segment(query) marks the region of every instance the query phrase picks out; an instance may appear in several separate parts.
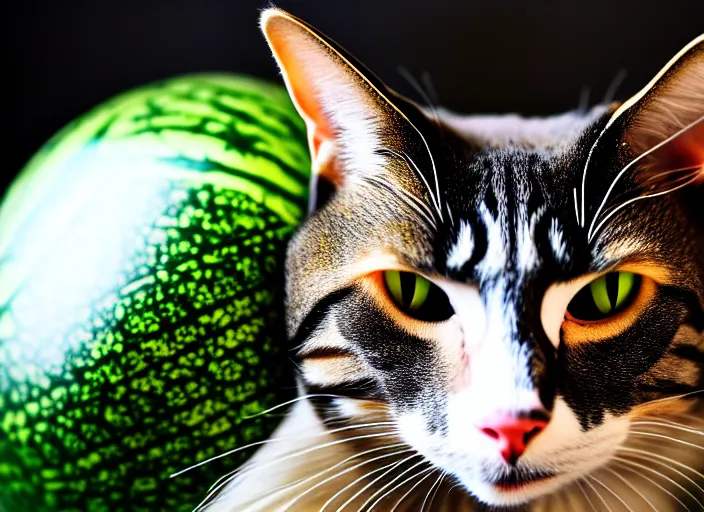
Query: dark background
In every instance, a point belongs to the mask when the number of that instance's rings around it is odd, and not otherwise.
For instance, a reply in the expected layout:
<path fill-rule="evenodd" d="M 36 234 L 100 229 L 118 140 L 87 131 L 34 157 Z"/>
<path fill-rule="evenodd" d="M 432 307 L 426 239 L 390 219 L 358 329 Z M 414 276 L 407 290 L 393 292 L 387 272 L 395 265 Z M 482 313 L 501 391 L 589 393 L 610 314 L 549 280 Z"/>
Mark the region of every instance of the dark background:
<path fill-rule="evenodd" d="M 443 105 L 464 112 L 516 112 L 537 115 L 577 108 L 583 88 L 591 88 L 591 104 L 600 101 L 621 68 L 628 73 L 616 96 L 623 99 L 640 89 L 681 47 L 704 30 L 704 3 L 700 0 L 675 0 L 652 3 L 645 1 L 593 0 L 576 3 L 481 0 L 281 0 L 276 4 L 311 22 L 347 48 L 396 89 L 419 99 L 397 69 L 403 65 L 417 77 L 428 71 Z M 196 71 L 226 71 L 248 73 L 276 79 L 277 70 L 257 26 L 258 10 L 268 2 L 257 0 L 65 0 L 59 1 L 15 0 L 2 3 L 2 49 L 7 62 L 0 67 L 3 82 L 12 89 L 3 95 L 3 163 L 0 172 L 0 191 L 48 137 L 75 117 L 118 92 L 161 78 Z"/>

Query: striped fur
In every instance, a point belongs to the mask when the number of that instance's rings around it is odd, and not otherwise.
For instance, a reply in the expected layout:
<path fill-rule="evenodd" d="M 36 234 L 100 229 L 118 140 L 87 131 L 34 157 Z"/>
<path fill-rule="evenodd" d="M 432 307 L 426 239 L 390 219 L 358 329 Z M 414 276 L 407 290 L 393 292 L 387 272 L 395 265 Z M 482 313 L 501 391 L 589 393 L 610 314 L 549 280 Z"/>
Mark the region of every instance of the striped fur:
<path fill-rule="evenodd" d="M 334 193 L 314 211 L 290 244 L 287 260 L 287 327 L 299 371 L 300 397 L 269 444 L 258 452 L 247 468 L 218 487 L 207 510 L 481 510 L 485 505 L 510 506 L 520 510 L 697 510 L 704 505 L 704 425 L 701 393 L 704 389 L 704 227 L 701 222 L 702 190 L 692 183 L 704 167 L 704 133 L 696 122 L 704 115 L 704 43 L 701 38 L 686 48 L 650 86 L 622 107 L 609 106 L 539 120 L 516 117 L 463 117 L 441 109 L 425 110 L 385 87 L 346 52 L 313 28 L 280 10 L 267 10 L 261 23 L 296 105 L 307 122 L 315 173 L 334 186 Z M 644 275 L 641 295 L 617 320 L 591 326 L 574 323 L 564 313 L 571 298 L 593 278 L 615 268 Z M 387 296 L 379 274 L 384 270 L 412 271 L 426 276 L 447 295 L 455 313 L 444 322 L 423 322 L 401 312 Z M 513 466 L 505 462 L 476 425 L 497 412 L 519 416 L 539 411 L 550 421 Z M 499 478 L 552 475 L 513 489 L 495 485 Z M 653 169 L 675 170 L 681 159 L 691 168 L 653 178 Z"/>

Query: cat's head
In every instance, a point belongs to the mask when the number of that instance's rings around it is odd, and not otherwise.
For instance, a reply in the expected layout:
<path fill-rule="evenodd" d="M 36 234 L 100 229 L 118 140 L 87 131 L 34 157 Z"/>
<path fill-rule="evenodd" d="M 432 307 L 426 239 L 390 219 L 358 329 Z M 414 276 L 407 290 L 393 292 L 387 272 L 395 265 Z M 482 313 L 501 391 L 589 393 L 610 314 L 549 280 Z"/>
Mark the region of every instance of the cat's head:
<path fill-rule="evenodd" d="M 301 385 L 307 393 L 336 395 L 319 408 L 320 414 L 362 422 L 383 410 L 404 442 L 487 504 L 515 504 L 529 501 L 581 478 L 620 455 L 639 419 L 684 413 L 694 407 L 704 384 L 704 194 L 699 183 L 704 173 L 704 38 L 690 44 L 642 91 L 626 103 L 537 120 L 507 117 L 464 117 L 418 105 L 387 88 L 339 46 L 303 22 L 279 10 L 267 10 L 261 22 L 294 103 L 307 124 L 314 173 L 312 213 L 290 244 L 287 262 L 287 328 L 298 358 Z"/>

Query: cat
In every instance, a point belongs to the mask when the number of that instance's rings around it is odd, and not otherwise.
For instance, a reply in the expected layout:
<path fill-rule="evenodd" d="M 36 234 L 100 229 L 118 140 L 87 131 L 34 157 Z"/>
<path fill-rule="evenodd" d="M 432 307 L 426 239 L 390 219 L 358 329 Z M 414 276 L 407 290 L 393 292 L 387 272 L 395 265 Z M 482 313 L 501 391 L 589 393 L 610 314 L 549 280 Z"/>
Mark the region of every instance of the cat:
<path fill-rule="evenodd" d="M 421 106 L 389 89 L 338 45 L 302 20 L 272 7 L 262 12 L 261 25 L 295 106 L 306 123 L 312 160 L 311 214 L 289 245 L 286 267 L 286 323 L 298 373 L 299 396 L 276 433 L 241 470 L 219 481 L 203 505 L 208 511 L 275 510 L 331 511 L 550 510 L 703 511 L 704 505 L 704 187 L 704 35 L 684 47 L 646 87 L 628 101 L 539 119 L 504 116 L 461 116 L 441 107 Z"/>

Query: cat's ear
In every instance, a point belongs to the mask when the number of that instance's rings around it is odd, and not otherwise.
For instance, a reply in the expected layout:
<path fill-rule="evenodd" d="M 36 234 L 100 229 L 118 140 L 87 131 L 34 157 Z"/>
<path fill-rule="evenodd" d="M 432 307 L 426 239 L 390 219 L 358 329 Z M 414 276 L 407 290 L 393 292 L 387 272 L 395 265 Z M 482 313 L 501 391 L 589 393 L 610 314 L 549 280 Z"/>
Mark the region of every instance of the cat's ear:
<path fill-rule="evenodd" d="M 622 105 L 615 113 L 612 119 L 621 121 L 626 128 L 620 143 L 632 157 L 639 159 L 637 167 L 639 171 L 636 181 L 649 193 L 661 193 L 687 183 L 704 181 L 704 34 L 693 41 L 671 60 L 659 74 L 641 91 Z"/>
<path fill-rule="evenodd" d="M 267 9 L 262 13 L 261 27 L 280 68 L 291 98 L 307 126 L 313 171 L 311 195 L 315 195 L 319 178 L 336 187 L 346 180 L 361 176 L 379 175 L 386 164 L 382 153 L 398 149 L 399 139 L 408 120 L 390 98 L 399 98 L 335 43 L 301 20 L 279 9 Z"/>
<path fill-rule="evenodd" d="M 686 187 L 704 184 L 704 34 L 689 44 L 667 64 L 647 86 L 615 110 L 597 140 L 587 161 L 582 183 L 582 192 L 598 201 L 582 201 L 581 222 L 585 226 L 585 208 L 591 210 L 588 237 L 591 241 L 605 224 L 620 211 L 636 201 L 659 197 Z M 607 174 L 596 179 L 595 169 L 608 169 Z"/>

